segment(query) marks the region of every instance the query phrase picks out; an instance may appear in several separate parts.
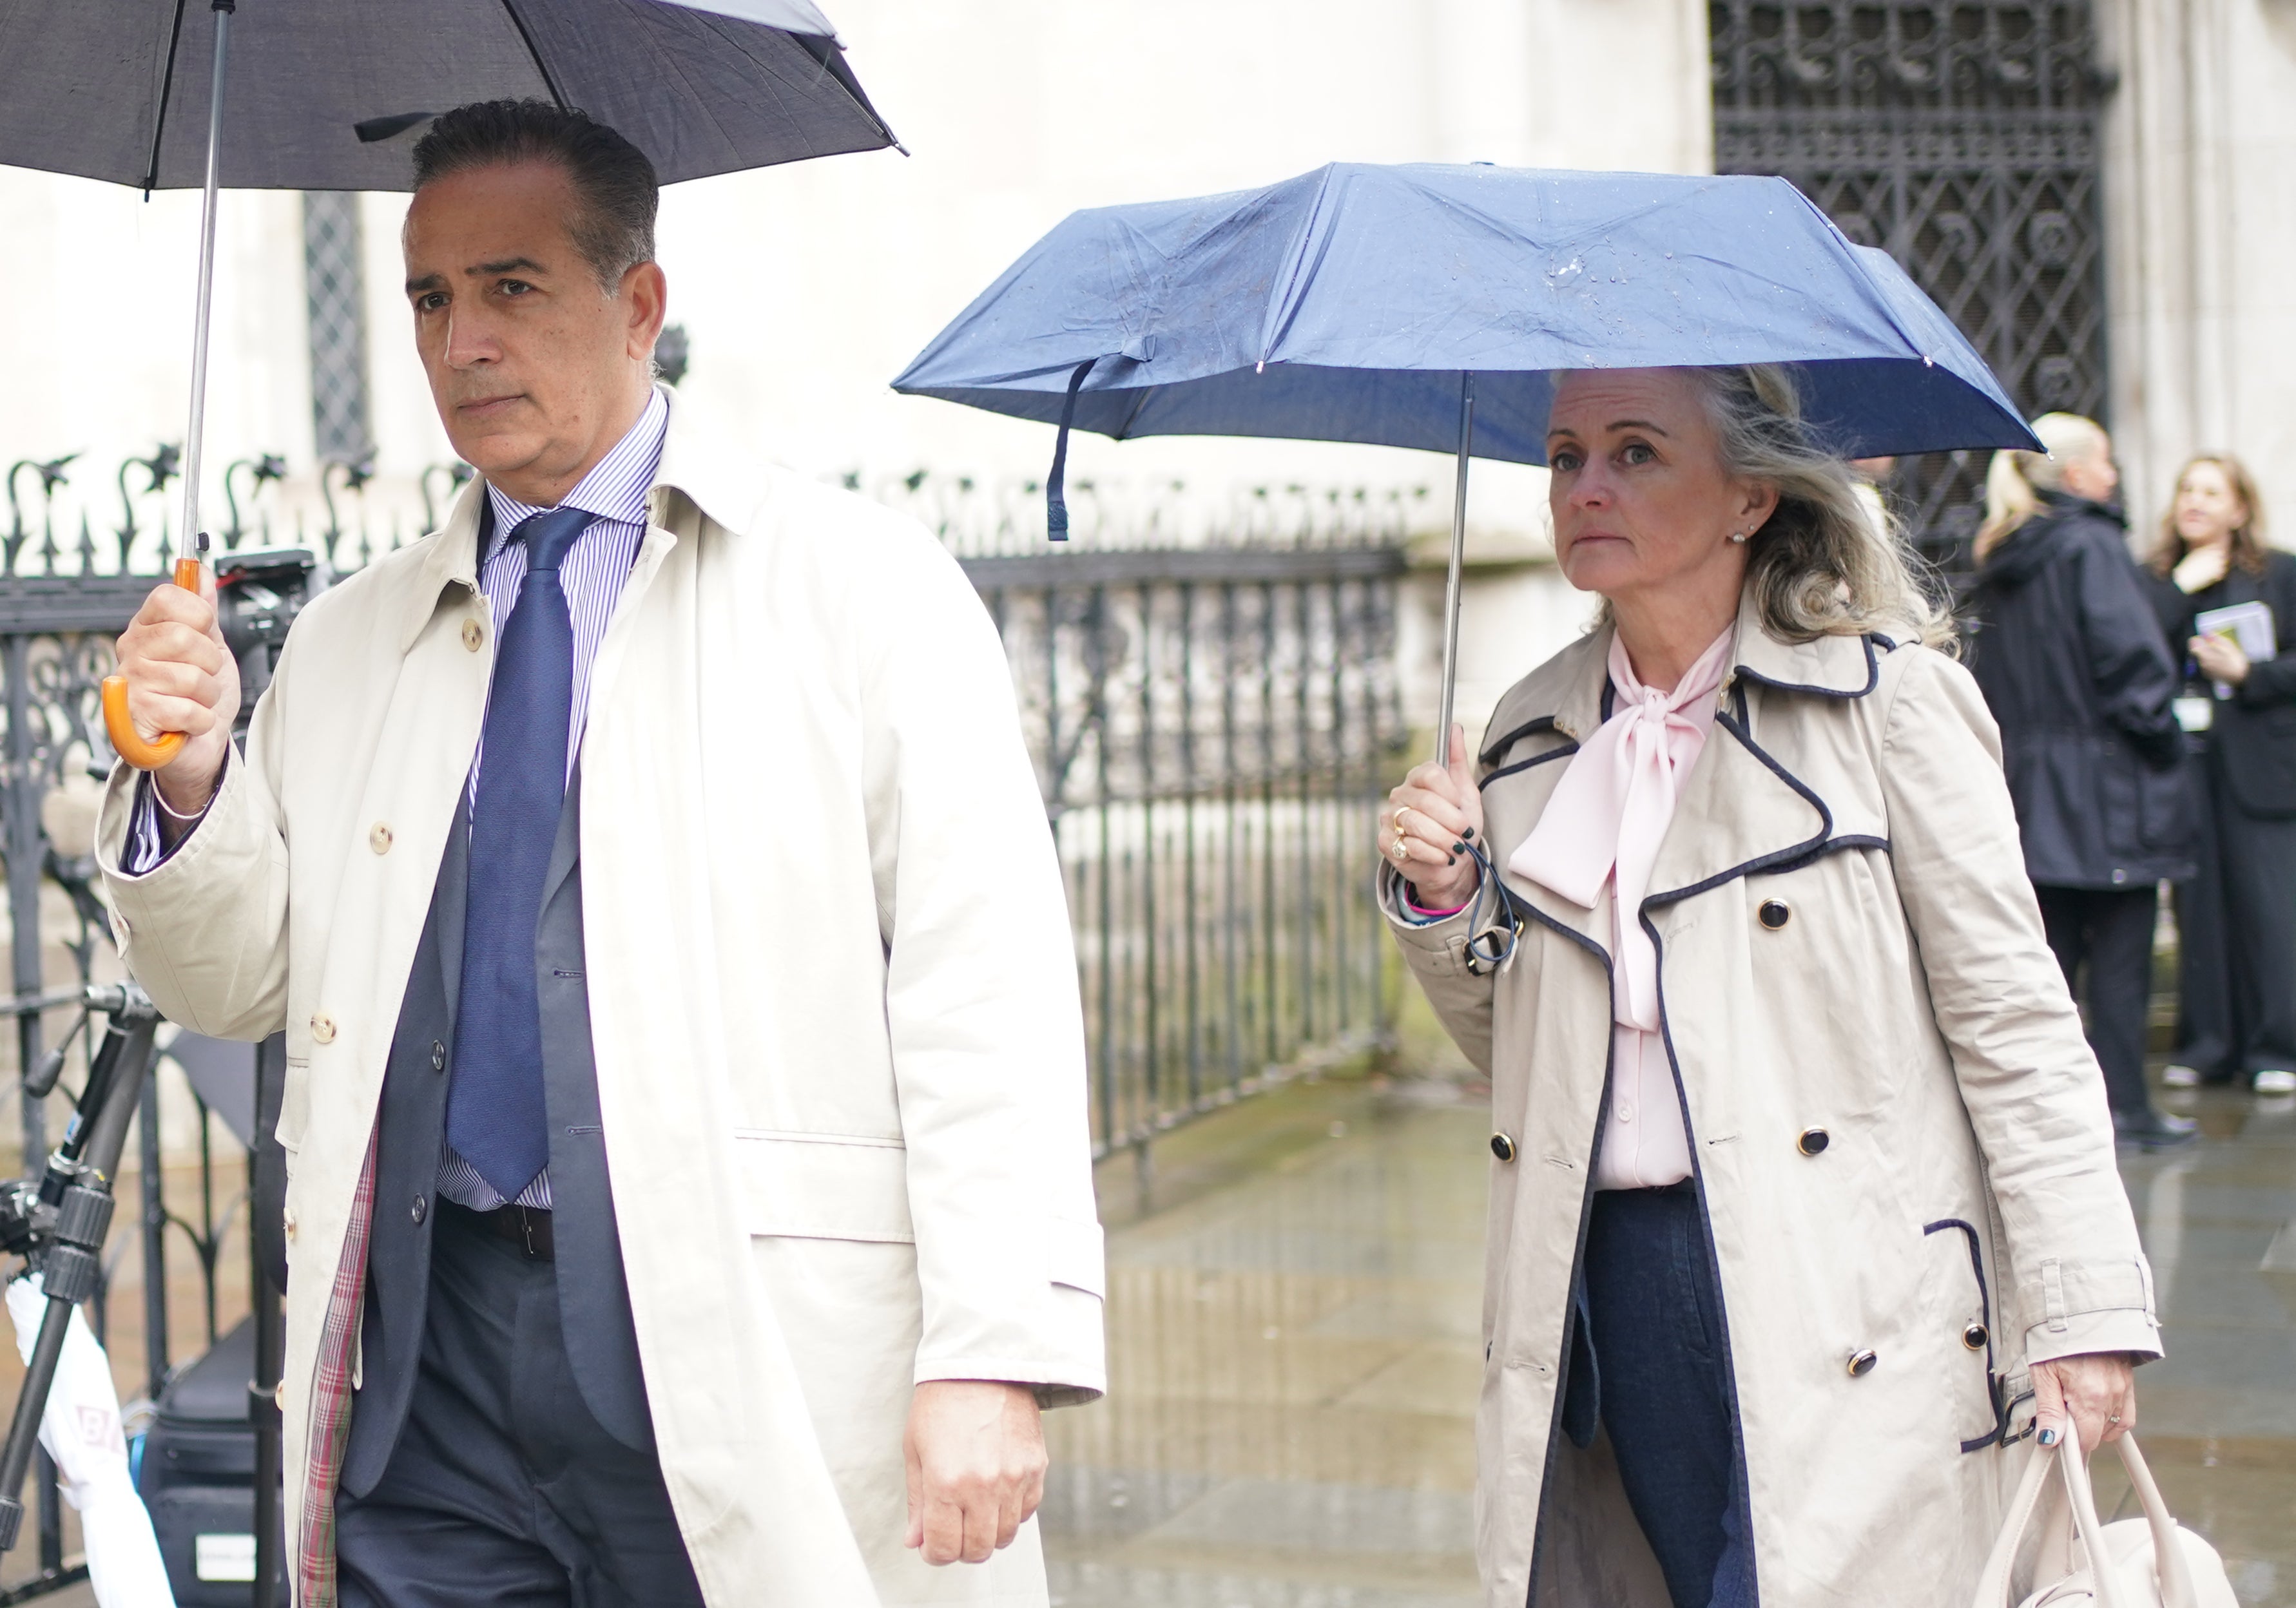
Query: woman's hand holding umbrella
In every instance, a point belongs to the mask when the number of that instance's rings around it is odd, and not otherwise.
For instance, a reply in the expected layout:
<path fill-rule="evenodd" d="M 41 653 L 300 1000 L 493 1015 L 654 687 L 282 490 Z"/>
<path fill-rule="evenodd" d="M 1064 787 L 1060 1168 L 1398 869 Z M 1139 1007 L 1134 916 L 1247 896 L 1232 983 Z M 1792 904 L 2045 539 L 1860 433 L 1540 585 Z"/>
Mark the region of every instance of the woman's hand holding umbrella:
<path fill-rule="evenodd" d="M 1471 902 L 1481 874 L 1477 860 L 1464 850 L 1467 843 L 1480 841 L 1484 828 L 1480 796 L 1469 768 L 1468 748 L 1462 727 L 1453 725 L 1447 766 L 1426 762 L 1414 769 L 1403 782 L 1390 792 L 1388 809 L 1382 815 L 1378 840 L 1382 855 L 1416 892 L 1415 904 L 1425 910 L 1451 910 Z"/>

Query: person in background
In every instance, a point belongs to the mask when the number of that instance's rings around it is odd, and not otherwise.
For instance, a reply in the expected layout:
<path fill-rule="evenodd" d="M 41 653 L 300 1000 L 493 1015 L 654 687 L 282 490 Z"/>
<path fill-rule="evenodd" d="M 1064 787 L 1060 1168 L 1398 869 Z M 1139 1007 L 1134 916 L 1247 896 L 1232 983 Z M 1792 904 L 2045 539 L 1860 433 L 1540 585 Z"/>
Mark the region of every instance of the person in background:
<path fill-rule="evenodd" d="M 2087 1023 L 2121 1139 L 2154 1149 L 2191 1139 L 2194 1123 L 2153 1109 L 2143 1068 L 2159 882 L 2192 875 L 2192 812 L 2173 701 L 2178 681 L 2112 502 L 2119 482 L 2106 431 L 2086 417 L 2052 412 L 2032 424 L 2048 453 L 1997 453 L 1988 476 L 1987 517 L 1977 536 L 1973 673 L 2001 730 L 2005 767 L 2049 943 L 2078 998 L 2086 996 Z"/>
<path fill-rule="evenodd" d="M 2234 457 L 2218 453 L 2196 456 L 2184 469 L 2147 568 L 2152 600 L 2176 653 L 2185 657 L 2186 694 L 2177 705 L 2194 755 L 2199 821 L 2197 872 L 2176 890 L 2182 967 L 2177 1062 L 2166 1070 L 2166 1082 L 2182 1087 L 2246 1077 L 2259 1095 L 2296 1095 L 2296 655 L 2287 652 L 2287 635 L 2296 628 L 2296 558 L 2265 546 L 2263 510 L 2253 478 Z M 2276 657 L 2253 660 L 2232 637 L 2202 631 L 2194 622 L 2210 611 L 2259 602 L 2269 610 Z"/>

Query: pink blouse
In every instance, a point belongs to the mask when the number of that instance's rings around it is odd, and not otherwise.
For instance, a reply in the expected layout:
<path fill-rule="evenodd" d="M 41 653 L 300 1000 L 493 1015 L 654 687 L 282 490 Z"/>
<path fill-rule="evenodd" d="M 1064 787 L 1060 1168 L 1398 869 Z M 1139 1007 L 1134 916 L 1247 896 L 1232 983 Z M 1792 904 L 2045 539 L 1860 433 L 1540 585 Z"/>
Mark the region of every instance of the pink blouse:
<path fill-rule="evenodd" d="M 1644 688 L 1614 633 L 1607 659 L 1615 711 L 1569 762 L 1539 821 L 1509 860 L 1507 869 L 1590 910 L 1607 885 L 1612 888 L 1613 1067 L 1609 1117 L 1595 1168 L 1595 1188 L 1661 1188 L 1691 1176 L 1690 1142 L 1660 1028 L 1655 946 L 1636 918 L 1680 792 L 1707 740 L 1731 659 L 1734 633 L 1727 630 L 1690 666 L 1671 693 Z"/>

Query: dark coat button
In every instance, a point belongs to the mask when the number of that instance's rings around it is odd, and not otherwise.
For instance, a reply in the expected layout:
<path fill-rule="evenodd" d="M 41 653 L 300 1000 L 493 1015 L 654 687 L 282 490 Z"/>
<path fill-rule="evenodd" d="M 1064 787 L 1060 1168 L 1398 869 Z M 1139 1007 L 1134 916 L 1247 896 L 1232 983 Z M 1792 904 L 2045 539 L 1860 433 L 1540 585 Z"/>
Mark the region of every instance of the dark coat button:
<path fill-rule="evenodd" d="M 1803 1131 L 1797 1139 L 1797 1148 L 1806 1156 L 1816 1156 L 1824 1151 L 1830 1144 L 1830 1137 L 1827 1131 L 1821 1128 L 1812 1128 Z"/>
<path fill-rule="evenodd" d="M 419 1194 L 414 1200 L 411 1208 L 411 1215 L 413 1222 L 419 1226 L 424 1221 L 427 1215 L 427 1199 Z"/>
<path fill-rule="evenodd" d="M 1515 1158 L 1516 1147 L 1511 1137 L 1503 1132 L 1494 1132 L 1490 1139 L 1489 1147 L 1492 1153 L 1500 1162 L 1510 1162 Z"/>
<path fill-rule="evenodd" d="M 1988 1331 L 1983 1323 L 1972 1322 L 1964 1329 L 1962 1342 L 1966 1349 L 1974 1351 L 1983 1350 L 1988 1341 Z"/>
<path fill-rule="evenodd" d="M 1773 931 L 1780 930 L 1786 926 L 1791 917 L 1790 908 L 1784 902 L 1774 899 L 1763 902 L 1758 911 L 1758 918 L 1765 928 Z"/>
<path fill-rule="evenodd" d="M 1862 1349 L 1852 1353 L 1848 1359 L 1847 1367 L 1849 1373 L 1853 1378 L 1862 1377 L 1872 1371 L 1878 1362 L 1878 1354 L 1871 1349 Z"/>
<path fill-rule="evenodd" d="M 430 1049 L 430 1064 L 434 1071 L 444 1072 L 447 1063 L 447 1050 L 442 1042 L 435 1041 Z"/>

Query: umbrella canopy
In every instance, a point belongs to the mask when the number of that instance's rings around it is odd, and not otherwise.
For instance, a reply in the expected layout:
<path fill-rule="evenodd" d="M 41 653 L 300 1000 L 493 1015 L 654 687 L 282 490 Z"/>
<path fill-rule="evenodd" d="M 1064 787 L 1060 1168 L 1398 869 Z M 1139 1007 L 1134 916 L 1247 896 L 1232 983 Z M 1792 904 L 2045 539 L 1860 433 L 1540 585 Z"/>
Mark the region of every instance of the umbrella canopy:
<path fill-rule="evenodd" d="M 217 165 L 222 187 L 389 191 L 412 187 L 406 132 L 458 104 L 507 96 L 554 100 L 612 126 L 646 153 L 665 183 L 807 158 L 886 147 L 895 142 L 847 67 L 829 21 L 806 0 L 238 0 Z M 198 187 L 206 178 L 215 12 L 208 0 L 0 0 L 0 162 L 147 188 Z"/>
<path fill-rule="evenodd" d="M 1061 421 L 1073 384 L 1073 425 L 1117 438 L 1177 433 L 1268 437 L 1456 449 L 1464 376 L 1475 377 L 1474 455 L 1541 464 L 1553 372 L 1572 369 L 1783 363 L 1796 365 L 1807 418 L 1828 445 L 1851 458 L 1964 447 L 2038 447 L 1975 350 L 1884 252 L 1855 246 L 1784 179 L 1519 170 L 1481 166 L 1335 164 L 1259 191 L 1077 212 L 1041 240 L 938 337 L 894 382 L 895 389 L 1044 421 Z"/>

